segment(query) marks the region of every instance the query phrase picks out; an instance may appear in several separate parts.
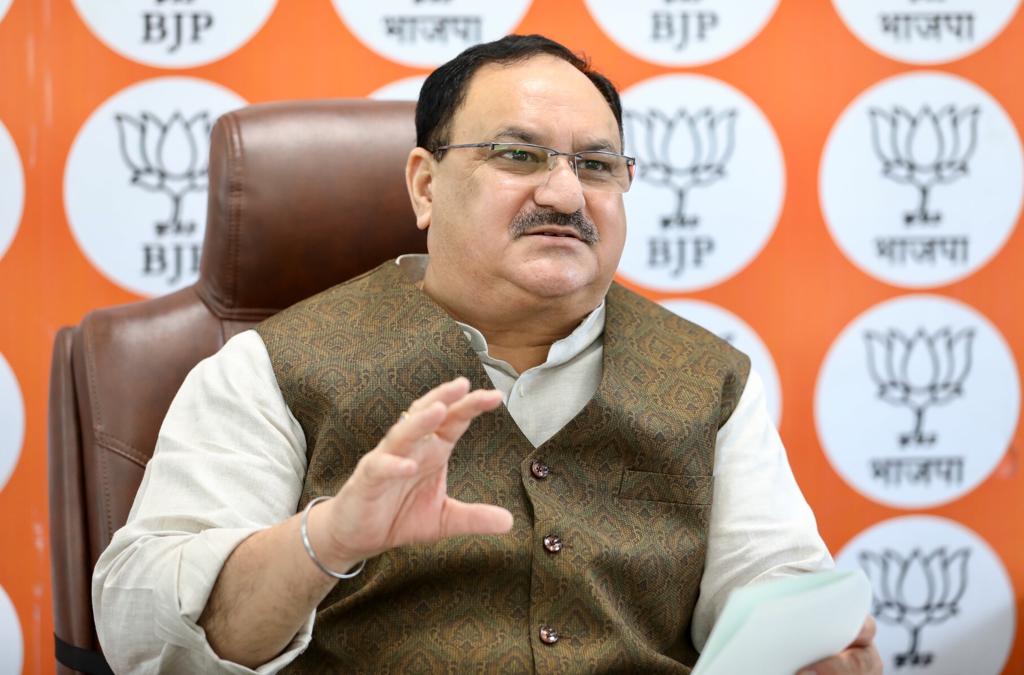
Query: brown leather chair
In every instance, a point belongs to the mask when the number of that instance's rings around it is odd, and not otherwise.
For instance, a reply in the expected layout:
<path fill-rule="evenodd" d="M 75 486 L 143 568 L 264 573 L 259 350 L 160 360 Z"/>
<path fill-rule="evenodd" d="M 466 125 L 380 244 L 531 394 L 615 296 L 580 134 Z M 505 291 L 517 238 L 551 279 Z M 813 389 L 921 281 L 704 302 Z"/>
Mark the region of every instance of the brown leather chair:
<path fill-rule="evenodd" d="M 199 279 L 193 286 L 157 299 L 90 312 L 78 327 L 65 327 L 57 334 L 53 355 L 49 409 L 49 474 L 52 581 L 56 651 L 59 671 L 110 672 L 99 647 L 93 620 L 90 584 L 95 561 L 127 517 L 166 410 L 190 368 L 216 351 L 232 336 L 293 303 L 361 273 L 400 253 L 425 251 L 425 237 L 416 229 L 404 182 L 404 161 L 415 140 L 412 104 L 356 100 L 262 103 L 223 116 L 212 131 L 207 225 Z"/>

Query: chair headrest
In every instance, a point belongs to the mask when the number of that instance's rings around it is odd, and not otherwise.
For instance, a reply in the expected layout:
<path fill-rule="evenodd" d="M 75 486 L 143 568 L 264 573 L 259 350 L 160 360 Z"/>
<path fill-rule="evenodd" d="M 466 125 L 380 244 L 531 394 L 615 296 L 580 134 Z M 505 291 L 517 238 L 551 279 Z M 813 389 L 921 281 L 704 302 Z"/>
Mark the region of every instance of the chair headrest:
<path fill-rule="evenodd" d="M 405 160 L 415 143 L 414 103 L 362 100 L 321 100 L 257 104 L 222 116 L 212 130 L 207 224 L 197 292 L 220 319 L 258 320 L 402 254 L 426 251 L 426 234 L 416 229 L 404 178 Z"/>

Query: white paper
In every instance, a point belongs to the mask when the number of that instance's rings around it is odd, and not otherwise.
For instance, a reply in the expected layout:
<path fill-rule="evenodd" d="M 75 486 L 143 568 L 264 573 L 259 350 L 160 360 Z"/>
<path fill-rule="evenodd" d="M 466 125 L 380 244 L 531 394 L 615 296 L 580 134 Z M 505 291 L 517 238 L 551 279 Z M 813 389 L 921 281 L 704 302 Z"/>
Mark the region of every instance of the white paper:
<path fill-rule="evenodd" d="M 730 596 L 693 671 L 693 675 L 736 675 L 740 673 L 756 673 L 760 675 L 794 675 L 803 667 L 840 652 L 854 640 L 867 617 L 871 596 L 871 585 L 861 570 L 829 570 L 789 577 L 737 589 Z"/>

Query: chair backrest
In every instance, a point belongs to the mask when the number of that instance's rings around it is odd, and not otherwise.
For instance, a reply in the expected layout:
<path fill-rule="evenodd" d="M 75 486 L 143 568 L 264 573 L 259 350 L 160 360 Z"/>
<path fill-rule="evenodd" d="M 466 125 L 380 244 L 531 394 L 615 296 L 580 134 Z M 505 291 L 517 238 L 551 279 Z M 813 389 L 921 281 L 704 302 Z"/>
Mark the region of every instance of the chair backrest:
<path fill-rule="evenodd" d="M 208 214 L 199 280 L 192 286 L 160 298 L 89 313 L 78 327 L 61 328 L 54 346 L 49 404 L 49 483 L 54 622 L 59 661 L 101 673 L 104 666 L 93 622 L 90 583 L 95 561 L 127 517 L 166 410 L 189 370 L 200 360 L 216 352 L 226 340 L 289 305 L 361 273 L 401 253 L 425 251 L 425 236 L 416 228 L 404 181 L 405 158 L 415 143 L 412 103 L 335 100 L 259 104 L 222 116 L 211 133 Z"/>

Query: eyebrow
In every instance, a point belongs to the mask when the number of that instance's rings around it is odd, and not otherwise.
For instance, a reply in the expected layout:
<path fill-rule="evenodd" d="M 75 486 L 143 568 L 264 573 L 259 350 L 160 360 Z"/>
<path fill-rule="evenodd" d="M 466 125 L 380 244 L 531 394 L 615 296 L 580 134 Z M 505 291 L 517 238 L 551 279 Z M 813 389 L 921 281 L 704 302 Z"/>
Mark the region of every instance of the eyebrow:
<path fill-rule="evenodd" d="M 514 126 L 507 126 L 497 131 L 494 135 L 494 140 L 512 140 L 546 147 L 542 138 L 525 128 Z M 574 152 L 597 151 L 607 151 L 617 153 L 621 152 L 607 140 L 595 139 L 590 140 Z"/>
<path fill-rule="evenodd" d="M 527 143 L 540 144 L 540 138 L 530 131 L 520 127 L 511 126 L 500 129 L 494 136 L 495 140 L 502 140 L 509 139 Z"/>

